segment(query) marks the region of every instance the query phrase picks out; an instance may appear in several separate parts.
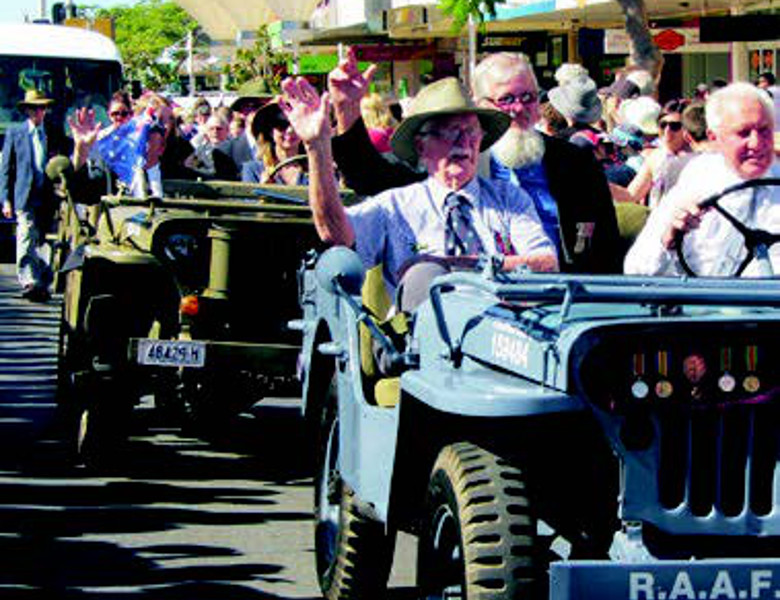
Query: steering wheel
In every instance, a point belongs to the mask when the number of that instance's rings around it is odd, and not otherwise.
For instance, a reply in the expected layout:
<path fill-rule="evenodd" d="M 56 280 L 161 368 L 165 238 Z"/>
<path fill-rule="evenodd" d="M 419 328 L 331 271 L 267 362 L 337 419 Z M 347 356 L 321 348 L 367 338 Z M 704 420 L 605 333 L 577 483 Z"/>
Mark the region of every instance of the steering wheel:
<path fill-rule="evenodd" d="M 306 154 L 300 154 L 288 158 L 276 164 L 267 174 L 267 179 L 268 183 L 272 183 L 277 174 L 284 168 L 292 164 L 300 164 L 305 170 L 308 165 L 308 158 Z"/>
<path fill-rule="evenodd" d="M 753 260 L 757 261 L 759 272 L 762 277 L 771 277 L 775 276 L 769 257 L 769 248 L 780 241 L 780 233 L 774 233 L 761 229 L 749 227 L 719 204 L 721 199 L 730 194 L 747 189 L 776 186 L 780 185 L 780 178 L 767 178 L 744 181 L 728 187 L 719 193 L 709 196 L 699 203 L 699 207 L 703 209 L 713 209 L 729 222 L 742 237 L 745 254 L 737 264 L 735 270 L 728 275 L 739 277 Z M 675 237 L 675 247 L 680 266 L 687 275 L 694 277 L 701 276 L 691 266 L 686 256 L 685 232 L 678 232 Z"/>

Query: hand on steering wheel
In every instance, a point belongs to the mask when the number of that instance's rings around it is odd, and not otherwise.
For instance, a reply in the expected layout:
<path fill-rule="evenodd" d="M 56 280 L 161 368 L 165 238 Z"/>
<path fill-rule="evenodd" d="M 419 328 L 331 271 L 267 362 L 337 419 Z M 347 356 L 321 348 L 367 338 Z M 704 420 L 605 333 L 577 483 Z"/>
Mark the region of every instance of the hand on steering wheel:
<path fill-rule="evenodd" d="M 680 265 L 687 275 L 695 277 L 701 275 L 692 268 L 686 252 L 685 236 L 692 229 L 698 226 L 703 214 L 710 209 L 717 211 L 723 218 L 727 220 L 742 237 L 745 251 L 745 255 L 736 265 L 730 276 L 740 276 L 748 265 L 755 259 L 760 261 L 759 270 L 762 276 L 773 276 L 774 274 L 768 255 L 769 248 L 780 241 L 780 233 L 769 232 L 761 229 L 748 227 L 745 223 L 720 205 L 720 200 L 730 194 L 743 190 L 780 185 L 780 179 L 773 178 L 744 181 L 729 187 L 721 192 L 708 197 L 702 201 L 692 205 L 682 205 L 674 217 L 669 231 L 662 240 L 667 246 L 675 248 Z"/>

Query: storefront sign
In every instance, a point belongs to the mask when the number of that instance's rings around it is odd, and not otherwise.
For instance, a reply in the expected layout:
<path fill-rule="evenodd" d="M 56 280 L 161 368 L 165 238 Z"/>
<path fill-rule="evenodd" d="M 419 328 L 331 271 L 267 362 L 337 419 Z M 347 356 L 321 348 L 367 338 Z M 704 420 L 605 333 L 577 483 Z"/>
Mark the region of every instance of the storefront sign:
<path fill-rule="evenodd" d="M 701 40 L 707 42 L 753 41 L 770 40 L 777 40 L 780 29 L 780 14 L 751 14 L 717 17 L 700 17 Z"/>
<path fill-rule="evenodd" d="M 672 29 L 667 29 L 653 36 L 654 41 L 660 50 L 665 51 L 672 51 L 682 46 L 686 43 L 686 37 L 679 32 Z"/>
<path fill-rule="evenodd" d="M 666 52 L 686 53 L 691 52 L 724 52 L 729 50 L 724 44 L 705 44 L 700 42 L 698 28 L 677 28 L 651 29 L 651 34 L 655 42 L 661 51 Z M 630 54 L 630 38 L 624 29 L 606 29 L 604 33 L 604 54 Z"/>
<path fill-rule="evenodd" d="M 377 45 L 355 45 L 354 47 L 356 56 L 359 61 L 374 62 L 385 62 L 417 60 L 427 58 L 431 58 L 436 52 L 435 46 L 431 44 L 423 45 L 399 45 L 379 44 Z"/>

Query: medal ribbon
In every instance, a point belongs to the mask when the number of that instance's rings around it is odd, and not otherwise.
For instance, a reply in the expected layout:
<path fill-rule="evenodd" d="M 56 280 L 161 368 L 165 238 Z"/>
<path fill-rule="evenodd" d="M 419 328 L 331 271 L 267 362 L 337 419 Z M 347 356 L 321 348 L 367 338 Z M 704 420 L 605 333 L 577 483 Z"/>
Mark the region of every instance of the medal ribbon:
<path fill-rule="evenodd" d="M 645 370 L 645 359 L 644 354 L 640 353 L 636 353 L 633 357 L 633 369 L 634 375 L 638 378 L 644 374 Z"/>
<path fill-rule="evenodd" d="M 750 373 L 755 373 L 757 365 L 758 357 L 758 349 L 757 345 L 751 345 L 746 347 L 746 361 L 747 371 Z"/>
<path fill-rule="evenodd" d="M 729 347 L 725 347 L 721 349 L 720 360 L 721 372 L 727 372 L 731 370 L 732 359 L 731 348 Z"/>
<path fill-rule="evenodd" d="M 658 373 L 663 379 L 667 378 L 668 370 L 668 351 L 659 351 L 657 354 L 657 363 Z"/>

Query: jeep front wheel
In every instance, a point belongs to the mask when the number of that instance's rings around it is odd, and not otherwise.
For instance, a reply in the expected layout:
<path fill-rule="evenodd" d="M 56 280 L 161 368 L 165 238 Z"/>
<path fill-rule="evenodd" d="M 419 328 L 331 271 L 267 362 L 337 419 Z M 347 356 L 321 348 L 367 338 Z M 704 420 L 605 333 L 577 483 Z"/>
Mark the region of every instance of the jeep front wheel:
<path fill-rule="evenodd" d="M 466 600 L 503 600 L 536 598 L 539 571 L 534 556 L 535 521 L 531 514 L 524 478 L 520 470 L 491 453 L 470 443 L 462 442 L 445 447 L 439 454 L 430 478 L 418 548 L 417 582 L 421 597 L 427 600 L 455 598 Z"/>
<path fill-rule="evenodd" d="M 326 600 L 364 600 L 383 597 L 387 585 L 394 547 L 395 535 L 385 533 L 383 524 L 372 519 L 361 512 L 355 494 L 341 478 L 338 459 L 339 431 L 335 393 L 331 393 L 323 406 L 320 421 L 320 431 L 317 437 L 317 469 L 315 475 L 315 548 L 318 582 Z"/>

